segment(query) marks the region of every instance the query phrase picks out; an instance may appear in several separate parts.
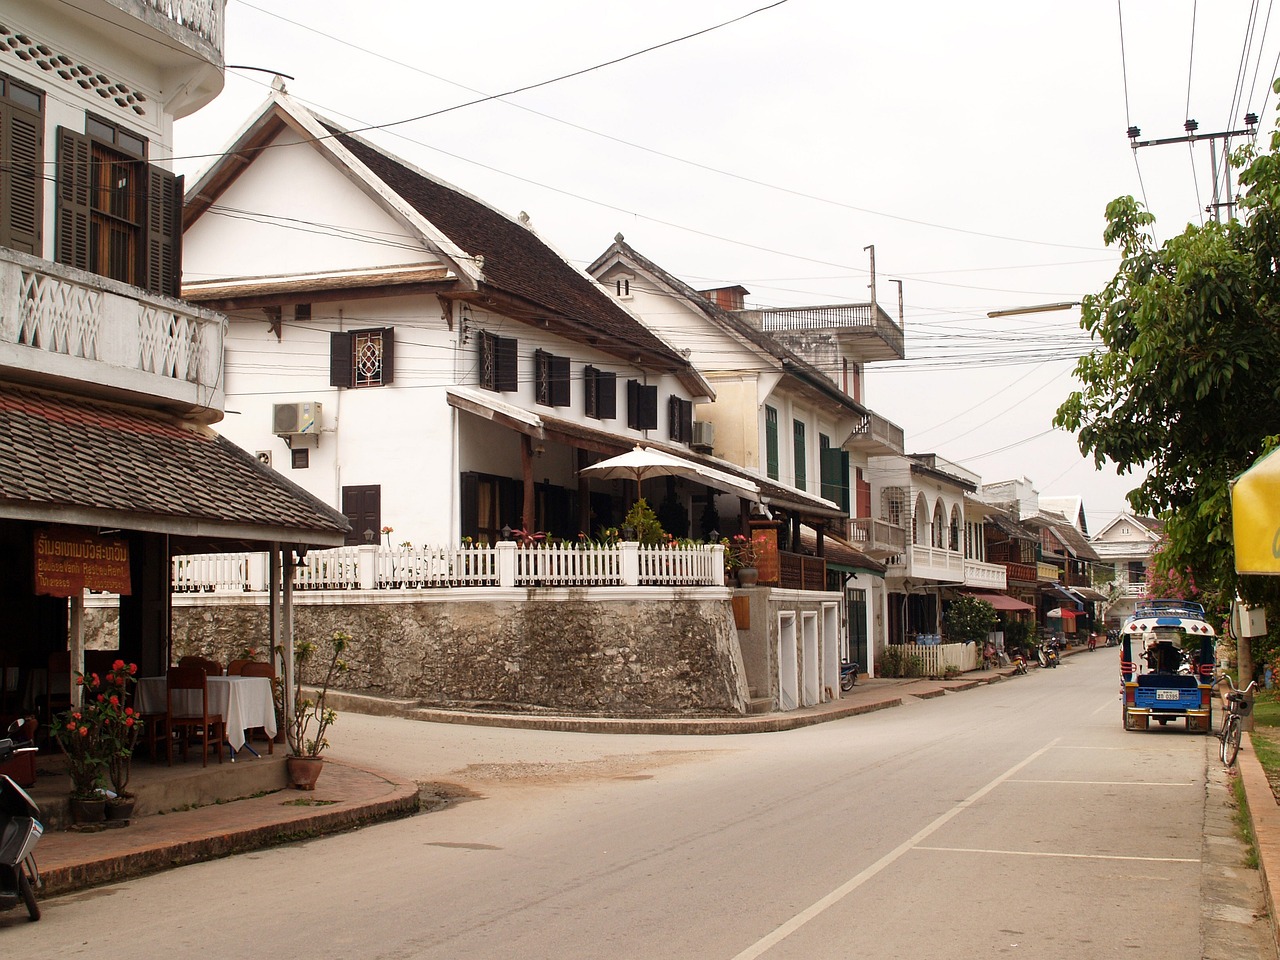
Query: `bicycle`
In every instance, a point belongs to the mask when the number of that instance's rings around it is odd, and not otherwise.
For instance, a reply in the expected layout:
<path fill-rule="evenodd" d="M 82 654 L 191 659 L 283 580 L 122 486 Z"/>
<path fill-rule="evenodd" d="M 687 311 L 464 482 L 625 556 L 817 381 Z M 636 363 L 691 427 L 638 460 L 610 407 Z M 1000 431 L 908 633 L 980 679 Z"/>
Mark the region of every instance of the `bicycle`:
<path fill-rule="evenodd" d="M 1237 688 L 1229 675 L 1225 674 L 1218 678 L 1218 683 L 1225 679 L 1230 688 L 1226 698 L 1226 706 L 1219 735 L 1220 743 L 1220 757 L 1224 765 L 1229 767 L 1235 762 L 1240 746 L 1243 719 L 1249 716 L 1252 710 L 1252 704 L 1247 696 L 1256 688 L 1257 680 L 1251 681 L 1247 687 L 1242 690 Z"/>

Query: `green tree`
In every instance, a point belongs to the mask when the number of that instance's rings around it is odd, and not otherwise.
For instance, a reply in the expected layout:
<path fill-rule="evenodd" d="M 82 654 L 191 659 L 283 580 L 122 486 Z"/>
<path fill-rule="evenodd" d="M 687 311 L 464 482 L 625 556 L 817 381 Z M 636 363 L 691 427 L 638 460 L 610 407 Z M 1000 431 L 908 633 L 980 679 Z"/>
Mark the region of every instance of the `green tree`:
<path fill-rule="evenodd" d="M 947 637 L 950 642 L 967 642 L 982 643 L 986 641 L 990 632 L 994 630 L 998 619 L 993 604 L 975 597 L 962 596 L 950 602 L 944 615 L 944 625 Z"/>
<path fill-rule="evenodd" d="M 1180 571 L 1195 579 L 1210 605 L 1219 607 L 1240 591 L 1259 602 L 1278 597 L 1275 578 L 1236 578 L 1232 545 L 1229 481 L 1275 445 L 1280 429 L 1280 172 L 1280 132 L 1276 132 L 1265 154 L 1246 147 L 1233 157 L 1243 192 L 1239 220 L 1192 225 L 1157 247 L 1149 232 L 1155 219 L 1130 196 L 1108 204 L 1105 242 L 1118 247 L 1123 259 L 1115 276 L 1100 293 L 1083 298 L 1081 325 L 1099 345 L 1077 363 L 1076 374 L 1082 386 L 1059 407 L 1054 423 L 1077 433 L 1080 448 L 1100 466 L 1110 460 L 1123 472 L 1146 466 L 1147 478 L 1127 496 L 1136 513 L 1164 516 L 1167 540 L 1157 560 L 1162 571 Z"/>

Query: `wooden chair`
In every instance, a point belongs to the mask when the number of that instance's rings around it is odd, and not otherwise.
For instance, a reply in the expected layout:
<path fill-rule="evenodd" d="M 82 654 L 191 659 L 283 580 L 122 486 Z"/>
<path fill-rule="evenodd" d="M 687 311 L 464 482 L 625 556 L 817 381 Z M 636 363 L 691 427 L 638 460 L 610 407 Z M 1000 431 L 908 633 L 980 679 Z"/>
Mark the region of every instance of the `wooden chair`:
<path fill-rule="evenodd" d="M 274 693 L 274 683 L 276 676 L 274 665 L 270 663 L 255 661 L 245 661 L 241 669 L 240 676 L 251 677 L 266 677 L 272 681 Z M 262 738 L 266 740 L 269 754 L 274 754 L 274 738 L 268 735 L 263 727 L 253 728 L 248 732 L 251 738 L 256 731 L 261 731 Z"/>
<path fill-rule="evenodd" d="M 223 667 L 218 661 L 194 655 L 189 655 L 181 657 L 177 666 L 184 667 L 197 667 L 203 670 L 207 676 L 219 676 L 223 675 Z"/>
<path fill-rule="evenodd" d="M 232 659 L 228 665 L 226 675 L 229 676 L 237 676 L 241 675 L 242 668 L 247 664 L 253 662 L 251 659 Z"/>
<path fill-rule="evenodd" d="M 166 754 L 168 763 L 172 766 L 172 745 L 171 734 L 177 733 L 181 746 L 184 763 L 187 758 L 189 740 L 199 736 L 202 752 L 202 765 L 207 767 L 207 750 L 212 740 L 220 764 L 222 761 L 222 745 L 226 738 L 226 723 L 223 715 L 210 713 L 209 708 L 206 672 L 199 667 L 179 666 L 169 668 L 167 675 Z M 176 697 L 198 691 L 200 705 L 198 711 L 175 706 Z"/>

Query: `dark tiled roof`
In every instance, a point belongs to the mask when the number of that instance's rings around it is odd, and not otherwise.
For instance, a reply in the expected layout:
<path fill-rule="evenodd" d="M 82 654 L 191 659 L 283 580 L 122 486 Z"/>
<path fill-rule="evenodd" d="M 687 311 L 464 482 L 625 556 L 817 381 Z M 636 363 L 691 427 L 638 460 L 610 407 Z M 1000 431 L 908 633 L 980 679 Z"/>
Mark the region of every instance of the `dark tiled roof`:
<path fill-rule="evenodd" d="M 643 350 L 649 357 L 664 360 L 673 370 L 688 366 L 684 359 L 617 304 L 608 295 L 529 230 L 476 199 L 416 171 L 360 139 L 326 123 L 326 127 L 367 168 L 468 255 L 483 258 L 482 272 L 485 282 L 507 294 L 541 306 L 576 325 L 583 332 L 601 336 L 600 349 L 616 351 L 627 345 Z"/>
<path fill-rule="evenodd" d="M 238 539 L 255 526 L 306 544 L 308 534 L 321 534 L 326 540 L 347 530 L 345 517 L 270 469 L 225 438 L 153 411 L 0 383 L 0 507 L 21 505 L 28 511 L 81 511 L 88 514 L 113 513 L 121 527 L 155 529 L 217 538 L 220 530 Z M 144 527 L 131 527 L 130 518 L 146 520 Z"/>
<path fill-rule="evenodd" d="M 992 513 L 986 517 L 985 522 L 992 525 L 1011 539 L 1030 541 L 1038 541 L 1039 537 L 1029 531 L 1019 523 L 1001 513 Z"/>

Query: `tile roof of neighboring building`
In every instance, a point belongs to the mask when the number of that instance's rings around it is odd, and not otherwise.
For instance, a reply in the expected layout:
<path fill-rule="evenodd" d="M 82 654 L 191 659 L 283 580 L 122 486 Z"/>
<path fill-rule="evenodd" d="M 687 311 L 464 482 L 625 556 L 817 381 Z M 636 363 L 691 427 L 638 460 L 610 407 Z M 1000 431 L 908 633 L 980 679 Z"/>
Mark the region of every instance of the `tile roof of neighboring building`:
<path fill-rule="evenodd" d="M 1053 531 L 1071 555 L 1080 560 L 1100 562 L 1101 558 L 1093 547 L 1079 530 L 1060 514 L 1042 513 L 1026 519 L 1022 522 L 1037 529 L 1047 526 Z"/>
<path fill-rule="evenodd" d="M 156 412 L 9 384 L 0 384 L 0 515 L 19 508 L 24 518 L 54 522 L 83 522 L 168 533 L 196 544 L 225 539 L 252 542 L 277 541 L 318 545 L 339 545 L 349 525 L 343 516 L 221 436 Z"/>
<path fill-rule="evenodd" d="M 642 350 L 651 363 L 663 363 L 672 370 L 688 367 L 686 360 L 608 296 L 594 281 L 575 269 L 531 230 L 465 193 L 421 173 L 365 141 L 326 123 L 339 142 L 374 174 L 462 250 L 481 260 L 484 282 L 512 296 L 532 302 L 601 337 L 603 349 L 613 350 L 624 344 Z"/>
<path fill-rule="evenodd" d="M 828 534 L 824 534 L 823 558 L 830 565 L 837 567 L 883 575 L 887 569 L 885 565 L 867 556 L 846 541 Z M 808 552 L 815 552 L 817 543 L 816 532 L 806 525 L 800 525 L 801 546 Z"/>

